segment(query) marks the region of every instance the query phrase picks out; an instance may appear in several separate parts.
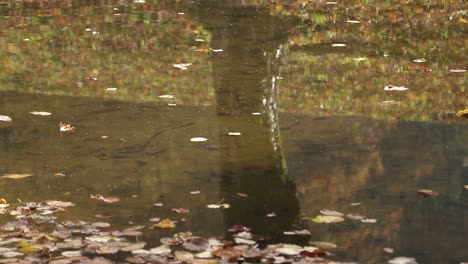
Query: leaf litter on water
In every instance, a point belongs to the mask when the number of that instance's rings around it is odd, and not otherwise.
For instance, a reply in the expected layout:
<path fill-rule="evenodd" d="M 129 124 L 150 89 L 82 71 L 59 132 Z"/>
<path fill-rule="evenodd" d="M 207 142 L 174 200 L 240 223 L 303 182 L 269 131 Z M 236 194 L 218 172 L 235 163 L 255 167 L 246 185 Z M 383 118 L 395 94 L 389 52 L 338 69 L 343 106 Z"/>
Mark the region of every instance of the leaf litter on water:
<path fill-rule="evenodd" d="M 12 121 L 12 118 L 8 116 L 4 115 L 0 115 L 0 121 L 3 121 L 8 122 Z"/>
<path fill-rule="evenodd" d="M 192 142 L 204 142 L 208 140 L 207 138 L 201 137 L 194 137 L 189 140 Z"/>
<path fill-rule="evenodd" d="M 337 216 L 323 215 L 319 215 L 314 218 L 310 220 L 313 222 L 318 223 L 336 223 L 343 222 L 345 219 L 343 217 Z"/>
<path fill-rule="evenodd" d="M 50 116 L 51 114 L 50 112 L 38 111 L 31 111 L 33 112 L 29 112 L 34 115 L 45 116 Z"/>
<path fill-rule="evenodd" d="M 0 178 L 15 179 L 19 179 L 29 177 L 34 175 L 32 174 L 5 174 L 1 176 L 0 177 Z"/>

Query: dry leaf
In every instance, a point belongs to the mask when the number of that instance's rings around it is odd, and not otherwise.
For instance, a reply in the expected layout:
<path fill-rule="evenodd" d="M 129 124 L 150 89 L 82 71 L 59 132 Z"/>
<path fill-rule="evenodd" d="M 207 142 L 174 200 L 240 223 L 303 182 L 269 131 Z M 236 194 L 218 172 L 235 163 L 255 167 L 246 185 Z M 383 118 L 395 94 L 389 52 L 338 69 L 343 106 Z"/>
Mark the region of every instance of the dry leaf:
<path fill-rule="evenodd" d="M 33 174 L 5 174 L 1 176 L 0 177 L 0 178 L 17 179 L 33 176 Z"/>
<path fill-rule="evenodd" d="M 344 217 L 336 216 L 319 215 L 312 219 L 313 222 L 318 223 L 337 223 L 342 222 L 346 219 L 342 218 Z"/>
<path fill-rule="evenodd" d="M 438 194 L 438 193 L 428 189 L 420 189 L 416 192 L 419 192 L 417 193 L 423 196 L 437 196 Z"/>
<path fill-rule="evenodd" d="M 164 229 L 172 229 L 176 227 L 176 226 L 173 221 L 172 221 L 168 218 L 162 220 L 158 223 L 153 225 L 153 228 Z"/>
<path fill-rule="evenodd" d="M 185 208 L 173 208 L 171 211 L 175 213 L 182 214 L 186 214 L 190 212 L 190 210 Z"/>
<path fill-rule="evenodd" d="M 8 122 L 12 121 L 11 117 L 3 115 L 0 115 L 0 121 L 3 121 Z"/>

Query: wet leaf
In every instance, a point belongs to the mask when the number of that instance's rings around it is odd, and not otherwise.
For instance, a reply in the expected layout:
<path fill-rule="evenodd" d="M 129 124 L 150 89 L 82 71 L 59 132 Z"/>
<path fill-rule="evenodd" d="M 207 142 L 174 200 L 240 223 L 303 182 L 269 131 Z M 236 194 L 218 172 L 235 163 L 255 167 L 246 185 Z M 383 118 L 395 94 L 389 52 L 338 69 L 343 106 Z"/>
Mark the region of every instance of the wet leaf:
<path fill-rule="evenodd" d="M 18 252 L 28 254 L 28 253 L 32 253 L 39 252 L 41 249 L 37 247 L 31 245 L 29 242 L 25 241 L 21 241 L 16 245 L 18 249 Z"/>
<path fill-rule="evenodd" d="M 347 218 L 353 220 L 361 220 L 365 218 L 364 216 L 351 214 L 347 214 L 346 217 Z"/>
<path fill-rule="evenodd" d="M 5 174 L 1 176 L 0 177 L 0 178 L 17 179 L 19 179 L 27 177 L 33 176 L 33 174 Z"/>
<path fill-rule="evenodd" d="M 100 200 L 106 203 L 114 203 L 120 201 L 120 198 L 113 196 L 105 197 L 100 194 L 92 195 L 91 193 L 90 197 L 91 199 L 95 199 Z"/>
<path fill-rule="evenodd" d="M 342 218 L 344 217 L 336 216 L 319 215 L 312 219 L 313 222 L 318 223 L 337 223 L 342 222 L 346 219 Z"/>
<path fill-rule="evenodd" d="M 418 63 L 422 63 L 426 62 L 426 59 L 422 58 L 418 59 L 413 60 L 413 62 Z"/>
<path fill-rule="evenodd" d="M 75 131 L 75 127 L 71 126 L 73 125 L 62 123 L 60 121 L 59 125 L 60 129 L 60 132 L 71 132 Z"/>
<path fill-rule="evenodd" d="M 457 111 L 456 115 L 459 116 L 463 117 L 468 118 L 468 107 L 463 110 L 461 110 Z"/>
<path fill-rule="evenodd" d="M 245 226 L 238 224 L 232 226 L 226 231 L 233 232 L 246 232 L 251 231 L 251 229 Z"/>
<path fill-rule="evenodd" d="M 103 245 L 105 246 L 101 246 L 96 249 L 96 253 L 101 254 L 114 254 L 118 252 L 120 248 L 115 246 L 111 246 Z"/>
<path fill-rule="evenodd" d="M 199 191 L 191 191 L 190 194 L 195 195 L 202 193 Z"/>
<path fill-rule="evenodd" d="M 178 214 L 186 214 L 190 212 L 190 210 L 185 208 L 173 208 L 171 211 Z"/>
<path fill-rule="evenodd" d="M 7 204 L 7 203 L 6 199 L 2 198 L 0 198 L 0 204 Z"/>
<path fill-rule="evenodd" d="M 363 223 L 377 223 L 377 219 L 366 218 L 364 219 L 359 220 Z"/>
<path fill-rule="evenodd" d="M 305 250 L 300 252 L 301 257 L 302 256 L 313 257 L 321 256 L 325 256 L 328 255 L 325 253 L 327 252 L 322 249 L 316 249 L 312 251 L 309 251 Z"/>
<path fill-rule="evenodd" d="M 416 260 L 414 258 L 404 257 L 397 257 L 388 261 L 389 264 L 417 264 Z"/>
<path fill-rule="evenodd" d="M 332 43 L 332 47 L 345 47 L 346 45 L 347 44 L 339 43 L 334 43 L 333 45 Z"/>
<path fill-rule="evenodd" d="M 242 197 L 248 197 L 248 194 L 242 193 L 238 193 L 240 192 L 236 193 L 237 196 Z"/>
<path fill-rule="evenodd" d="M 165 245 L 171 246 L 180 245 L 183 241 L 181 239 L 174 237 L 164 237 L 160 239 L 160 242 Z"/>
<path fill-rule="evenodd" d="M 46 204 L 50 206 L 59 207 L 68 207 L 75 206 L 75 204 L 70 202 L 59 201 L 55 200 L 48 200 L 50 201 L 46 201 Z"/>
<path fill-rule="evenodd" d="M 213 255 L 220 258 L 224 260 L 228 260 L 232 262 L 234 262 L 238 260 L 242 255 L 242 251 L 238 249 L 232 247 L 229 247 L 225 248 L 220 248 L 212 252 Z"/>
<path fill-rule="evenodd" d="M 337 248 L 337 245 L 333 243 L 324 241 L 312 241 L 308 243 L 310 244 L 320 248 L 329 249 L 333 249 Z"/>
<path fill-rule="evenodd" d="M 8 122 L 12 121 L 11 117 L 4 115 L 0 115 L 0 121 L 3 121 Z"/>
<path fill-rule="evenodd" d="M 150 253 L 152 254 L 159 255 L 163 254 L 167 254 L 171 253 L 171 249 L 166 245 L 161 245 L 161 246 L 154 248 L 150 249 Z"/>
<path fill-rule="evenodd" d="M 384 249 L 383 247 L 383 250 L 385 253 L 392 254 L 394 253 L 394 249 L 392 248 L 385 247 Z"/>
<path fill-rule="evenodd" d="M 194 137 L 189 140 L 192 142 L 203 142 L 207 141 L 207 138 L 201 137 Z"/>
<path fill-rule="evenodd" d="M 106 228 L 112 226 L 108 223 L 104 222 L 94 222 L 96 223 L 92 223 L 92 225 L 98 228 Z"/>
<path fill-rule="evenodd" d="M 176 227 L 176 226 L 173 221 L 172 221 L 168 218 L 162 220 L 158 223 L 153 225 L 153 228 L 164 229 L 172 229 Z"/>
<path fill-rule="evenodd" d="M 420 189 L 416 192 L 419 194 L 426 197 L 429 196 L 437 196 L 438 194 L 438 193 L 428 189 Z"/>
<path fill-rule="evenodd" d="M 409 89 L 403 86 L 398 86 L 388 85 L 384 87 L 384 90 L 389 91 L 404 91 Z"/>
<path fill-rule="evenodd" d="M 199 237 L 190 237 L 183 243 L 183 247 L 188 250 L 201 252 L 206 250 L 209 248 L 209 244 L 207 239 Z"/>
<path fill-rule="evenodd" d="M 266 216 L 270 218 L 275 217 L 277 216 L 276 212 L 270 212 L 272 213 L 268 213 Z"/>
<path fill-rule="evenodd" d="M 252 245 L 256 244 L 256 241 L 249 239 L 239 237 L 235 237 L 234 240 L 236 244 L 239 244 Z"/>
<path fill-rule="evenodd" d="M 185 251 L 175 251 L 174 254 L 177 259 L 181 261 L 189 263 L 194 259 L 194 255 L 192 253 Z"/>
<path fill-rule="evenodd" d="M 302 250 L 303 252 L 303 248 L 299 246 L 290 244 L 284 244 L 280 246 L 282 247 L 275 248 L 274 250 L 277 254 L 289 256 L 294 256 L 299 255 Z"/>
<path fill-rule="evenodd" d="M 467 71 L 464 69 L 451 69 L 450 72 L 453 73 L 463 73 Z"/>
<path fill-rule="evenodd" d="M 46 116 L 50 116 L 52 114 L 48 112 L 38 111 L 32 111 L 34 112 L 29 112 L 34 115 Z"/>
<path fill-rule="evenodd" d="M 102 213 L 100 214 L 96 214 L 95 217 L 100 218 L 111 218 L 113 215 L 110 213 Z"/>
<path fill-rule="evenodd" d="M 175 95 L 171 95 L 167 94 L 168 95 L 162 95 L 158 96 L 159 98 L 166 99 L 173 99 L 177 97 Z"/>
<path fill-rule="evenodd" d="M 183 70 L 187 70 L 190 65 L 191 67 L 192 63 L 180 63 L 178 64 L 173 64 L 172 66 L 175 68 Z"/>
<path fill-rule="evenodd" d="M 81 251 L 64 251 L 60 254 L 63 256 L 68 257 L 77 257 L 82 256 Z"/>
<path fill-rule="evenodd" d="M 239 132 L 228 132 L 228 135 L 231 136 L 238 136 L 243 135 Z"/>
<path fill-rule="evenodd" d="M 143 249 L 146 245 L 146 242 L 142 242 L 138 243 L 134 243 L 121 248 L 120 250 L 125 252 L 134 251 L 139 249 Z"/>
<path fill-rule="evenodd" d="M 341 217 L 345 215 L 344 214 L 339 212 L 325 209 L 321 210 L 320 209 L 320 213 L 327 216 L 337 216 Z"/>

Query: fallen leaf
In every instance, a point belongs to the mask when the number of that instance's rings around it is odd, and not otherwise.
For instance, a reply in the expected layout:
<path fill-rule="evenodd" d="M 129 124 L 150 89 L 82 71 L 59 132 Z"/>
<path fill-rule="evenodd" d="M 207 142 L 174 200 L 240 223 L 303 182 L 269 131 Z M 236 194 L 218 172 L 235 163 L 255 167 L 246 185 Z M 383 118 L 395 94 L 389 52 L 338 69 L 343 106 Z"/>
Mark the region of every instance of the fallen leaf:
<path fill-rule="evenodd" d="M 337 223 L 342 222 L 346 219 L 342 218 L 344 217 L 336 216 L 319 215 L 312 219 L 311 219 L 313 222 L 318 223 Z"/>
<path fill-rule="evenodd" d="M 340 217 L 344 216 L 344 214 L 339 212 L 325 209 L 321 210 L 320 209 L 320 213 L 327 216 L 340 216 Z"/>
<path fill-rule="evenodd" d="M 456 115 L 459 116 L 463 117 L 468 118 L 468 107 L 463 110 L 461 110 L 457 111 Z"/>
<path fill-rule="evenodd" d="M 238 136 L 243 135 L 239 132 L 228 132 L 228 135 L 231 136 Z"/>
<path fill-rule="evenodd" d="M 192 142 L 202 142 L 207 141 L 207 138 L 201 137 L 194 137 L 189 140 Z"/>
<path fill-rule="evenodd" d="M 186 214 L 190 212 L 190 210 L 185 208 L 173 208 L 171 211 L 175 213 L 182 214 Z"/>
<path fill-rule="evenodd" d="M 165 245 L 161 245 L 161 246 L 155 248 L 151 248 L 150 251 L 151 254 L 160 255 L 164 254 L 168 254 L 171 253 L 171 248 L 170 250 L 169 246 Z"/>
<path fill-rule="evenodd" d="M 383 247 L 383 250 L 385 253 L 392 254 L 394 253 L 394 249 L 392 248 L 385 247 L 384 249 Z"/>
<path fill-rule="evenodd" d="M 121 248 L 120 250 L 126 252 L 132 251 L 140 249 L 142 249 L 146 246 L 146 242 L 140 242 L 138 243 L 134 243 Z"/>
<path fill-rule="evenodd" d="M 7 204 L 7 203 L 6 199 L 2 198 L 0 198 L 0 204 Z"/>
<path fill-rule="evenodd" d="M 337 245 L 333 243 L 324 241 L 312 241 L 308 243 L 315 246 L 316 246 L 320 248 L 329 249 L 333 249 L 337 248 Z"/>
<path fill-rule="evenodd" d="M 272 213 L 268 213 L 266 216 L 270 218 L 275 217 L 278 215 L 274 212 L 270 212 Z"/>
<path fill-rule="evenodd" d="M 389 91 L 404 91 L 409 89 L 403 86 L 398 86 L 388 85 L 384 87 L 384 90 Z"/>
<path fill-rule="evenodd" d="M 242 255 L 242 251 L 238 249 L 232 247 L 229 247 L 225 248 L 220 248 L 212 252 L 213 255 L 220 258 L 224 260 L 229 260 L 227 261 L 233 262 L 237 261 Z"/>
<path fill-rule="evenodd" d="M 117 91 L 118 88 L 112 87 L 108 87 L 110 88 L 106 88 L 106 91 Z"/>
<path fill-rule="evenodd" d="M 366 218 L 364 219 L 359 220 L 363 223 L 376 223 L 377 221 L 377 219 Z"/>
<path fill-rule="evenodd" d="M 168 99 L 172 99 L 177 97 L 175 95 L 171 95 L 167 94 L 168 95 L 162 95 L 158 96 L 159 98 Z"/>
<path fill-rule="evenodd" d="M 191 263 L 191 259 L 192 260 L 194 259 L 194 255 L 192 253 L 185 251 L 175 251 L 174 254 L 176 258 L 177 259 L 184 262 L 189 263 Z"/>
<path fill-rule="evenodd" d="M 194 195 L 202 193 L 199 191 L 191 191 L 190 194 Z"/>
<path fill-rule="evenodd" d="M 173 64 L 172 66 L 175 68 L 183 70 L 187 70 L 190 65 L 191 67 L 192 63 L 180 63 L 178 64 Z"/>
<path fill-rule="evenodd" d="M 11 117 L 3 115 L 0 115 L 0 121 L 3 121 L 8 122 L 12 121 Z"/>
<path fill-rule="evenodd" d="M 403 257 L 397 257 L 388 261 L 389 264 L 417 264 L 415 258 Z"/>
<path fill-rule="evenodd" d="M 345 47 L 346 45 L 347 44 L 340 43 L 336 43 L 331 45 L 333 46 L 331 47 Z"/>
<path fill-rule="evenodd" d="M 153 225 L 153 228 L 164 229 L 172 229 L 176 227 L 176 226 L 173 221 L 172 221 L 168 218 L 162 220 L 158 223 Z"/>
<path fill-rule="evenodd" d="M 246 232 L 251 231 L 251 229 L 245 226 L 238 224 L 232 226 L 226 231 L 233 232 Z"/>
<path fill-rule="evenodd" d="M 467 71 L 464 69 L 451 69 L 450 72 L 455 73 L 463 73 Z"/>
<path fill-rule="evenodd" d="M 209 244 L 207 239 L 199 237 L 191 237 L 187 239 L 186 239 L 183 244 L 182 246 L 186 249 L 188 250 L 201 252 L 206 250 L 209 248 Z"/>
<path fill-rule="evenodd" d="M 244 197 L 248 197 L 248 195 L 244 193 L 238 193 L 240 192 L 236 193 L 237 196 Z"/>
<path fill-rule="evenodd" d="M 17 179 L 33 176 L 33 174 L 5 174 L 1 176 L 0 177 L 0 178 Z"/>
<path fill-rule="evenodd" d="M 50 112 L 36 111 L 32 111 L 34 112 L 29 112 L 34 115 L 46 116 L 50 116 L 51 114 Z"/>
<path fill-rule="evenodd" d="M 70 202 L 66 202 L 53 200 L 48 200 L 50 201 L 46 201 L 46 204 L 50 206 L 59 207 L 68 207 L 75 206 L 75 204 Z"/>
<path fill-rule="evenodd" d="M 322 256 L 326 256 L 326 251 L 325 251 L 322 249 L 315 249 L 317 250 L 309 251 L 305 250 L 300 252 L 299 254 L 302 256 L 313 257 Z"/>
<path fill-rule="evenodd" d="M 417 190 L 417 193 L 423 196 L 437 196 L 438 194 L 438 193 L 428 189 L 421 189 Z"/>
<path fill-rule="evenodd" d="M 60 132 L 71 132 L 75 130 L 75 126 L 74 128 L 73 126 L 69 124 L 65 124 L 60 122 L 59 124 L 60 130 Z"/>
<path fill-rule="evenodd" d="M 91 193 L 90 197 L 91 199 L 95 199 L 100 200 L 107 203 L 114 203 L 120 201 L 120 198 L 113 196 L 105 197 L 100 194 L 92 195 Z"/>
<path fill-rule="evenodd" d="M 422 63 L 426 62 L 426 59 L 422 58 L 418 59 L 413 60 L 413 62 L 418 63 Z"/>
<path fill-rule="evenodd" d="M 59 177 L 65 177 L 66 175 L 62 173 L 58 172 L 59 173 L 55 173 L 54 176 Z"/>

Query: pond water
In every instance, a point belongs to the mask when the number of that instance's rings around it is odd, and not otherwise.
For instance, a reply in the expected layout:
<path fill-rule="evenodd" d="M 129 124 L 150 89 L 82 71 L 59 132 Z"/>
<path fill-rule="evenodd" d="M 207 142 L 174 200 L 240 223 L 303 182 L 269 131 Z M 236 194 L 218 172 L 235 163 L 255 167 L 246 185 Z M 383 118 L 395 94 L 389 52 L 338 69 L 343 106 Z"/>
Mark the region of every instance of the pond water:
<path fill-rule="evenodd" d="M 468 122 L 456 112 L 467 107 L 466 84 L 466 5 L 461 1 L 416 1 L 411 4 L 370 3 L 365 1 L 295 3 L 288 1 L 265 3 L 261 1 L 80 1 L 25 1 L 0 3 L 0 115 L 11 117 L 12 121 L 0 121 L 0 175 L 30 173 L 34 176 L 18 179 L 0 179 L 0 196 L 13 205 L 33 201 L 56 200 L 73 202 L 77 205 L 58 217 L 65 220 L 102 221 L 97 214 L 112 214 L 106 221 L 116 228 L 138 225 L 151 226 L 150 218 L 170 218 L 178 221 L 176 228 L 166 231 L 145 229 L 139 240 L 158 247 L 160 238 L 187 231 L 202 237 L 231 238 L 230 227 L 237 224 L 247 226 L 267 244 L 288 243 L 307 245 L 312 241 L 324 241 L 336 244 L 328 259 L 362 263 L 384 263 L 398 256 L 414 257 L 418 263 L 460 263 L 468 260 Z M 349 219 L 339 223 L 317 223 L 310 221 L 325 209 L 364 216 L 377 222 L 366 223 Z M 120 197 L 119 203 L 105 203 L 89 197 L 98 194 Z M 60 132 L 60 122 L 76 127 L 72 132 Z M 311 230 L 307 235 L 285 235 L 284 231 Z M 429 189 L 439 194 L 427 197 L 417 193 L 419 189 Z M 190 208 L 190 214 L 174 214 L 172 208 Z M 1 225 L 15 218 L 10 214 L 0 214 Z M 210 209 L 207 204 L 230 204 L 229 208 Z M 48 111 L 50 116 L 32 115 L 31 111 Z M 194 137 L 207 138 L 202 142 L 191 142 Z M 383 248 L 391 248 L 395 253 L 385 252 Z"/>

